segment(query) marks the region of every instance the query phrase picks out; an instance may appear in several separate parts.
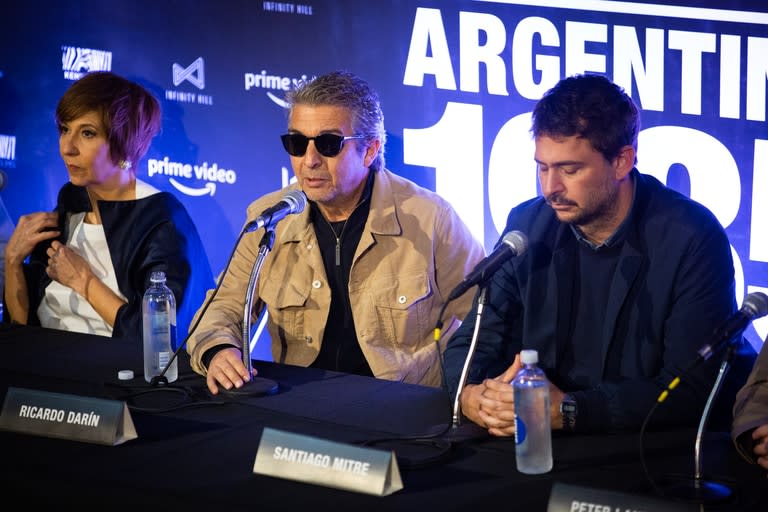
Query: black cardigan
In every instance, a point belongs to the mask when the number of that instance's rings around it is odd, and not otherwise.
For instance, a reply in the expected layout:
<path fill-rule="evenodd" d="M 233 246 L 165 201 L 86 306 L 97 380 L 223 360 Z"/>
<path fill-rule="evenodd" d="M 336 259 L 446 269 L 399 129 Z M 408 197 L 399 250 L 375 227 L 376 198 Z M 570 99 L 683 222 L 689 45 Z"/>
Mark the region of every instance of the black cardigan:
<path fill-rule="evenodd" d="M 118 310 L 113 329 L 113 337 L 127 337 L 141 339 L 142 333 L 141 303 L 144 292 L 150 283 L 149 279 L 152 271 L 161 270 L 166 273 L 167 283 L 175 295 L 177 306 L 177 327 L 179 338 L 183 339 L 193 315 L 202 303 L 207 289 L 212 288 L 214 284 L 209 262 L 195 225 L 181 202 L 169 192 L 161 192 L 141 199 L 124 201 L 99 201 L 98 205 L 119 289 L 129 302 Z M 45 271 L 48 258 L 46 252 L 51 240 L 40 244 L 34 249 L 24 270 L 29 292 L 30 304 L 28 324 L 39 325 L 37 309 L 51 280 Z M 68 183 L 60 190 L 55 211 L 59 214 L 60 242 L 65 243 L 68 237 L 68 220 L 72 214 L 90 211 L 91 207 L 85 188 Z"/>

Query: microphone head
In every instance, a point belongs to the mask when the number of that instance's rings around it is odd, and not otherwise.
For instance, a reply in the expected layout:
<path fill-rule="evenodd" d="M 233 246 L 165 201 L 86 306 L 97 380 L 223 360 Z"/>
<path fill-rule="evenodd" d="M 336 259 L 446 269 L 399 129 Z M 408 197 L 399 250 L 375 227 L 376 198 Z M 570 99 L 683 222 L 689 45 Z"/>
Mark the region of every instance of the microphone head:
<path fill-rule="evenodd" d="M 519 256 L 526 252 L 528 245 L 528 240 L 526 235 L 520 231 L 510 231 L 504 235 L 501 242 L 507 245 L 514 251 L 516 256 Z"/>
<path fill-rule="evenodd" d="M 759 318 L 768 315 L 768 296 L 761 292 L 753 292 L 746 296 L 743 302 L 741 310 L 745 312 L 751 319 Z"/>
<path fill-rule="evenodd" d="M 307 200 L 305 194 L 300 190 L 289 190 L 285 195 L 282 200 L 289 204 L 291 213 L 302 213 L 306 206 Z"/>

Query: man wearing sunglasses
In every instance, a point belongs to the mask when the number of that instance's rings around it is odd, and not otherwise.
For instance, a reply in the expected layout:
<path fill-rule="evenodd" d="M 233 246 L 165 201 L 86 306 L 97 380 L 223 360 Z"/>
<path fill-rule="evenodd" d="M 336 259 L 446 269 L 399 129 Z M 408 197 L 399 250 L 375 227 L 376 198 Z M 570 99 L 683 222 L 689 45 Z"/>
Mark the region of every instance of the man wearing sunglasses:
<path fill-rule="evenodd" d="M 476 241 L 449 203 L 434 193 L 388 171 L 384 165 L 385 130 L 378 96 L 363 79 L 346 72 L 333 72 L 303 83 L 288 93 L 288 131 L 280 137 L 296 176 L 297 183 L 256 200 L 248 207 L 247 222 L 282 199 L 288 190 L 301 189 L 310 203 L 300 214 L 287 216 L 277 224 L 275 242 L 261 269 L 257 285 L 254 315 L 265 305 L 269 314 L 268 323 L 274 361 L 433 386 L 441 385 L 440 348 L 471 308 L 471 292 L 445 305 L 447 295 L 484 256 L 483 246 Z M 259 236 L 243 237 L 218 292 L 188 342 L 193 369 L 207 377 L 208 388 L 214 394 L 223 388 L 240 387 L 251 378 L 242 362 L 240 326 L 250 272 L 258 252 Z M 434 327 L 440 323 L 445 326 L 438 346 L 434 339 Z"/>

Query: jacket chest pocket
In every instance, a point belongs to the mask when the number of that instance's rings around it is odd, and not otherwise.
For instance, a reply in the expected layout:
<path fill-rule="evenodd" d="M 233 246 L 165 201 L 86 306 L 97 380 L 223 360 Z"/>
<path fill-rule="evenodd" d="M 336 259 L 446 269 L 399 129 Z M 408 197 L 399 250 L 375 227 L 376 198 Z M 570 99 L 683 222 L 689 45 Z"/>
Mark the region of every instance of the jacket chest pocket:
<path fill-rule="evenodd" d="M 278 326 L 281 333 L 281 337 L 285 336 L 285 341 L 300 341 L 305 339 L 305 311 L 310 298 L 311 284 L 308 280 L 297 280 L 293 282 L 267 278 L 260 281 L 259 296 L 266 303 L 270 317 L 270 321 Z"/>
<path fill-rule="evenodd" d="M 412 347 L 414 351 L 425 337 L 428 330 L 435 326 L 430 326 L 432 306 L 434 300 L 431 283 L 426 273 L 417 273 L 404 276 L 391 276 L 387 279 L 382 279 L 374 283 L 373 292 L 377 319 L 380 332 L 388 343 L 397 345 L 403 348 Z"/>

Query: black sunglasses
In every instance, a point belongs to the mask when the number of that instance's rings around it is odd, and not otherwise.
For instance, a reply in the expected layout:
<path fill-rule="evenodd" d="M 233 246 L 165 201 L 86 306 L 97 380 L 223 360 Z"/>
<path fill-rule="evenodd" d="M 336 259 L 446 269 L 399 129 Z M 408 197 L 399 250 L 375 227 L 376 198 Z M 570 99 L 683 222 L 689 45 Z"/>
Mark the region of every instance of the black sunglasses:
<path fill-rule="evenodd" d="M 318 152 L 325 157 L 335 157 L 341 152 L 344 141 L 352 139 L 362 139 L 366 137 L 361 135 L 349 136 L 345 136 L 329 133 L 320 134 L 314 137 L 308 137 L 299 133 L 289 133 L 280 136 L 285 149 L 291 156 L 300 157 L 305 154 L 310 140 L 314 140 L 315 146 Z"/>

